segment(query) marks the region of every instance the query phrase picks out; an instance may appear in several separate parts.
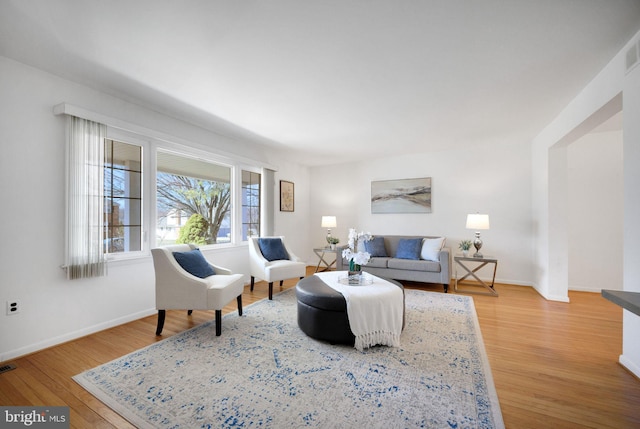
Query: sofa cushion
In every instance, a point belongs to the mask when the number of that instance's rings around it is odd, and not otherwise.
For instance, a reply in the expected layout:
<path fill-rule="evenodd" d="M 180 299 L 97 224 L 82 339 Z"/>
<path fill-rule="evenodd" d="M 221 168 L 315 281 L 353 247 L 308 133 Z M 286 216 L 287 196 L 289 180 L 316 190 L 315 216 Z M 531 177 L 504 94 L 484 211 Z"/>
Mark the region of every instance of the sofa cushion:
<path fill-rule="evenodd" d="M 371 258 L 367 264 L 366 265 L 367 267 L 380 268 L 387 268 L 388 266 L 388 261 L 392 258 L 386 257 L 374 257 L 376 258 Z"/>
<path fill-rule="evenodd" d="M 384 242 L 384 237 L 378 236 L 380 237 L 375 237 L 370 240 L 364 242 L 365 251 L 369 253 L 373 257 L 388 257 L 386 250 Z"/>
<path fill-rule="evenodd" d="M 280 238 L 259 238 L 258 243 L 260 250 L 265 259 L 269 261 L 282 260 L 288 260 L 289 256 Z"/>
<path fill-rule="evenodd" d="M 413 271 L 436 272 L 441 272 L 441 266 L 439 262 L 420 260 L 401 259 L 397 258 L 393 258 L 388 260 L 388 268 L 390 269 L 409 270 Z"/>
<path fill-rule="evenodd" d="M 184 270 L 197 277 L 201 278 L 205 278 L 215 274 L 215 272 L 198 248 L 187 252 L 173 252 L 174 257 L 178 263 Z"/>
<path fill-rule="evenodd" d="M 445 237 L 440 237 L 438 238 L 424 238 L 420 255 L 422 260 L 439 261 L 439 254 L 445 243 Z"/>
<path fill-rule="evenodd" d="M 420 253 L 422 245 L 422 238 L 417 238 L 415 239 L 400 239 L 397 250 L 396 258 L 403 259 L 420 260 Z"/>

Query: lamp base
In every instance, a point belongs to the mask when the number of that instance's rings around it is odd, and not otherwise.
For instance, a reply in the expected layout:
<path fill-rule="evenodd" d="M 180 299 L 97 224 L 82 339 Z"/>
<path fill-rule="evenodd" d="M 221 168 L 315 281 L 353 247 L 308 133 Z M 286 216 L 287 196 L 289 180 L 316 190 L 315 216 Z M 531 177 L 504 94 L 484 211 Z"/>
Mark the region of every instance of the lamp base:
<path fill-rule="evenodd" d="M 480 238 L 480 232 L 476 232 L 475 234 L 476 236 L 474 241 L 473 244 L 476 250 L 476 251 L 472 257 L 481 258 L 483 257 L 482 253 L 480 253 L 480 249 L 482 248 L 483 243 L 481 239 Z"/>

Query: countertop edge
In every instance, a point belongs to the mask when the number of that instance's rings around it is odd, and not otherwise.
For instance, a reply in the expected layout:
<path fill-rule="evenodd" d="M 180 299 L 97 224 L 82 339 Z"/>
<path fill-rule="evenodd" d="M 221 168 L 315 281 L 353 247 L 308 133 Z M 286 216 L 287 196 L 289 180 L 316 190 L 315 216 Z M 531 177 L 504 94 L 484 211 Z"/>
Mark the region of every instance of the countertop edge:
<path fill-rule="evenodd" d="M 627 310 L 632 312 L 640 317 L 640 292 L 631 292 L 625 291 L 607 290 L 603 289 L 601 293 L 604 298 L 622 307 Z"/>

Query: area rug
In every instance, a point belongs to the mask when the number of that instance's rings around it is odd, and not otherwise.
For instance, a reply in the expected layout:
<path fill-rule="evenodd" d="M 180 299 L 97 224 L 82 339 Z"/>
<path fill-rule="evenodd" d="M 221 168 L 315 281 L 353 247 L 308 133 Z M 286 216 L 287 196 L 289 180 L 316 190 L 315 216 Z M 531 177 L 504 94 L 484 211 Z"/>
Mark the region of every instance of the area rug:
<path fill-rule="evenodd" d="M 309 338 L 298 328 L 295 290 L 291 289 L 247 307 L 240 318 L 236 312 L 223 316 L 221 337 L 216 337 L 214 323 L 206 323 L 76 376 L 74 380 L 133 424 L 141 428 L 347 428 L 503 428 L 504 424 L 471 297 L 406 289 L 406 322 L 399 347 L 378 346 L 359 352 L 353 347 L 326 343 Z"/>

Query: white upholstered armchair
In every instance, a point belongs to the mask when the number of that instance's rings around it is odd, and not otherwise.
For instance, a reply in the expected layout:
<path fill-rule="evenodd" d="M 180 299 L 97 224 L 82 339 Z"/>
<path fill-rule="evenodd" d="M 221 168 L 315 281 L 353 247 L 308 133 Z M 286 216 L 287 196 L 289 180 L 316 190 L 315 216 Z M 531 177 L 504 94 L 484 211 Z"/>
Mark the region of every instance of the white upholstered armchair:
<path fill-rule="evenodd" d="M 242 295 L 244 288 L 243 274 L 232 274 L 230 270 L 207 262 L 194 244 L 179 244 L 151 249 L 155 270 L 156 304 L 158 311 L 158 322 L 156 335 L 161 335 L 165 318 L 165 310 L 174 309 L 188 310 L 189 316 L 194 310 L 215 310 L 216 335 L 221 336 L 221 309 L 236 297 L 239 315 L 242 315 Z"/>
<path fill-rule="evenodd" d="M 253 291 L 255 278 L 261 279 L 267 281 L 269 285 L 269 298 L 271 301 L 273 294 L 273 281 L 279 281 L 281 287 L 284 279 L 297 278 L 303 279 L 306 274 L 306 264 L 299 259 L 286 245 L 284 237 L 280 236 L 278 237 L 249 237 L 249 253 L 250 259 L 251 291 Z"/>

